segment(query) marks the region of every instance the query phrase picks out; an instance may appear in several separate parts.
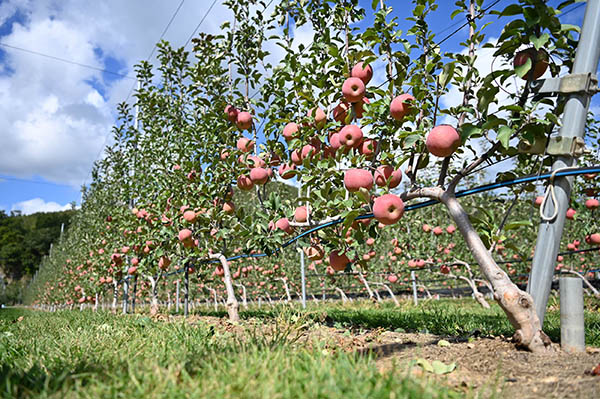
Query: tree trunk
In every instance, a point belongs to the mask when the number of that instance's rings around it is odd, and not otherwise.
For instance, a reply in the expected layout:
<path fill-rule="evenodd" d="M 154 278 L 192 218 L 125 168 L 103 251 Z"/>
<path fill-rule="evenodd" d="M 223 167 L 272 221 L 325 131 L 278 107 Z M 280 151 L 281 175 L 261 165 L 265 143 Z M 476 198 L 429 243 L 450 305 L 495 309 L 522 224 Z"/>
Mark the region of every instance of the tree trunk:
<path fill-rule="evenodd" d="M 158 282 L 159 276 L 156 280 L 153 276 L 148 276 L 148 278 L 151 284 L 151 288 L 150 293 L 151 297 L 150 306 L 150 315 L 153 316 L 157 315 L 159 312 L 158 289 L 157 291 L 158 286 Z"/>
<path fill-rule="evenodd" d="M 118 300 L 118 284 L 114 279 L 113 282 L 113 296 L 112 309 L 112 313 L 116 313 L 116 308 Z"/>
<path fill-rule="evenodd" d="M 227 295 L 227 299 L 226 306 L 230 321 L 235 322 L 239 321 L 239 312 L 238 314 L 239 305 L 235 295 L 228 262 L 223 254 L 216 254 L 210 255 L 211 258 L 219 260 L 221 264 L 224 271 L 224 281 L 226 288 Z"/>
<path fill-rule="evenodd" d="M 337 287 L 335 287 L 335 290 L 340 293 L 341 298 L 343 302 L 344 303 L 348 302 L 348 299 L 344 291 Z"/>
<path fill-rule="evenodd" d="M 513 340 L 518 347 L 522 347 L 534 352 L 544 352 L 551 343 L 549 337 L 542 331 L 540 322 L 535 310 L 532 297 L 527 293 L 521 290 L 512 282 L 508 276 L 496 263 L 481 240 L 478 234 L 470 222 L 467 214 L 453 194 L 444 191 L 439 200 L 444 203 L 462 235 L 467 245 L 480 267 L 482 273 L 491 284 L 494 290 L 494 297 L 508 317 L 510 322 L 515 329 Z"/>

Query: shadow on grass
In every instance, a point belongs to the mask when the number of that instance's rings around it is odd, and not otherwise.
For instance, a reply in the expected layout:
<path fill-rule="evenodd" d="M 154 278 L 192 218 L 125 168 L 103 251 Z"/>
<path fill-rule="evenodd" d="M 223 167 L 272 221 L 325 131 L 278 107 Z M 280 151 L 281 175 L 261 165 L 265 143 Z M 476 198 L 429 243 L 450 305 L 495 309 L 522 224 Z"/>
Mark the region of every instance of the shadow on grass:
<path fill-rule="evenodd" d="M 0 366 L 0 397 L 5 398 L 37 397 L 41 394 L 48 395 L 67 390 L 75 384 L 84 386 L 90 381 L 100 379 L 106 372 L 99 365 L 86 362 L 80 362 L 74 365 L 69 365 L 68 368 L 63 364 L 59 364 L 49 369 L 38 364 L 33 366 L 27 370 L 16 369 L 7 365 Z"/>

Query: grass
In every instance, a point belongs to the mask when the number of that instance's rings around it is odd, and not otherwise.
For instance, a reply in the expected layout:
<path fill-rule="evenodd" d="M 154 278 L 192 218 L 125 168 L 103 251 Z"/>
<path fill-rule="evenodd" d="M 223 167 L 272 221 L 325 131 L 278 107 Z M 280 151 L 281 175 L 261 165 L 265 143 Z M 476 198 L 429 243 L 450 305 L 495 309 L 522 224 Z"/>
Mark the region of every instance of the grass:
<path fill-rule="evenodd" d="M 453 391 L 433 380 L 411 378 L 404 367 L 380 373 L 374 358 L 340 351 L 334 353 L 325 350 L 318 341 L 309 346 L 294 343 L 289 331 L 302 329 L 301 325 L 321 323 L 354 331 L 381 327 L 402 332 L 426 332 L 444 336 L 456 337 L 512 335 L 512 329 L 500 308 L 494 304 L 491 309 L 485 310 L 471 300 L 441 300 L 420 303 L 418 307 L 404 301 L 399 309 L 390 303 L 375 305 L 366 302 L 346 304 L 323 303 L 311 304 L 305 311 L 296 306 L 275 306 L 241 312 L 242 319 L 252 319 L 258 326 L 257 330 L 249 327 L 241 334 L 234 334 L 204 323 L 191 324 L 180 319 L 170 323 L 154 321 L 143 315 L 115 316 L 106 312 L 70 311 L 47 313 L 21 309 L 0 309 L 0 398 L 167 398 L 191 397 L 214 398 L 443 398 L 464 397 L 465 393 Z M 600 316 L 597 304 L 587 305 L 586 316 L 586 343 L 590 346 L 600 346 Z M 556 343 L 560 339 L 559 310 L 550 310 L 546 317 L 545 330 Z M 264 334 L 261 325 L 275 326 L 278 333 Z M 201 311 L 203 315 L 225 316 L 224 312 Z"/>
<path fill-rule="evenodd" d="M 182 321 L 171 323 L 155 322 L 144 316 L 116 316 L 106 313 L 68 311 L 45 313 L 19 309 L 2 309 L 0 313 L 0 398 L 167 398 L 191 397 L 214 398 L 382 398 L 442 398 L 463 397 L 459 393 L 410 378 L 403 372 L 378 373 L 373 357 L 341 353 L 332 354 L 316 346 L 311 349 L 289 343 L 279 336 L 271 339 L 259 334 L 249 334 L 242 340 L 202 324 L 192 325 Z"/>
<path fill-rule="evenodd" d="M 422 332 L 445 336 L 459 337 L 476 335 L 485 336 L 512 336 L 514 330 L 501 308 L 494 302 L 490 302 L 491 309 L 484 309 L 471 299 L 444 299 L 436 301 L 424 301 L 415 306 L 410 302 L 401 302 L 401 308 L 396 307 L 390 301 L 376 307 L 365 301 L 349 304 L 331 303 L 325 304 L 309 304 L 306 313 L 309 318 L 336 326 L 350 328 L 376 328 L 381 327 L 402 332 Z M 585 321 L 586 325 L 586 345 L 600 347 L 600 301 L 589 298 L 586 304 Z M 551 298 L 550 309 L 546 314 L 544 330 L 554 342 L 560 342 L 560 311 L 552 304 L 557 299 Z M 242 318 L 259 317 L 274 317 L 289 307 L 277 306 L 273 308 L 253 309 L 239 313 Z M 226 317 L 226 312 L 197 311 L 198 314 Z"/>

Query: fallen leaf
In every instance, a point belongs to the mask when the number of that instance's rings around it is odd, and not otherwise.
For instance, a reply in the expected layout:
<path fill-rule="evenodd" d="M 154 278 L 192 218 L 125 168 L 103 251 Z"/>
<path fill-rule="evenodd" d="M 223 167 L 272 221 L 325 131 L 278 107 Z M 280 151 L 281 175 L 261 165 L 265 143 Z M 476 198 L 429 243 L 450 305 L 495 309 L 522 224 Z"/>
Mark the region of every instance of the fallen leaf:
<path fill-rule="evenodd" d="M 445 340 L 442 339 L 438 341 L 437 345 L 440 347 L 447 347 L 451 345 L 449 341 Z"/>

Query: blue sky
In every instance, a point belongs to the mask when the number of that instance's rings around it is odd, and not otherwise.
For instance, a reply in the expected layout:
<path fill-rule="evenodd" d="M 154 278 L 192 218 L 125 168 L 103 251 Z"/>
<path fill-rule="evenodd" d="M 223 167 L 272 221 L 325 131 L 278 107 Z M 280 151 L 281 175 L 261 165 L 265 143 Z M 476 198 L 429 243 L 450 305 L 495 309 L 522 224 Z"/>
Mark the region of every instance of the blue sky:
<path fill-rule="evenodd" d="M 80 202 L 80 185 L 88 178 L 91 167 L 105 143 L 115 116 L 116 104 L 126 98 L 133 83 L 131 79 L 0 46 L 0 93 L 0 111 L 5 121 L 0 123 L 0 210 L 22 209 L 25 213 L 63 209 L 72 201 Z M 168 2 L 153 0 L 82 2 L 74 0 L 2 0 L 0 4 L 0 43 L 50 55 L 127 75 L 133 76 L 132 65 L 148 56 L 180 0 Z M 186 1 L 164 37 L 175 45 L 183 45 L 209 7 L 209 2 Z M 450 21 L 449 17 L 454 8 L 454 1 L 439 1 L 438 9 L 428 21 L 436 34 L 453 24 L 466 21 L 463 14 Z M 221 23 L 230 18 L 229 11 L 217 4 L 200 30 L 216 32 Z M 468 32 L 466 27 L 444 44 L 443 50 L 458 51 Z M 409 15 L 409 7 L 397 7 L 392 14 L 398 17 L 401 29 L 405 31 L 411 24 L 405 20 Z M 496 16 L 485 16 L 482 22 L 493 22 L 487 31 L 488 37 L 497 37 L 502 28 Z M 563 22 L 580 25 L 585 7 L 580 7 L 563 18 Z M 365 0 L 360 3 L 368 12 L 366 23 L 373 19 L 370 10 L 371 0 Z M 513 1 L 503 0 L 493 9 L 502 9 Z M 452 32 L 453 28 L 442 33 L 437 40 Z M 558 5 L 560 1 L 550 0 L 550 5 Z M 485 0 L 484 8 L 493 1 Z M 595 100 L 593 105 L 598 107 L 599 101 Z M 387 2 L 393 5 L 403 2 Z"/>

